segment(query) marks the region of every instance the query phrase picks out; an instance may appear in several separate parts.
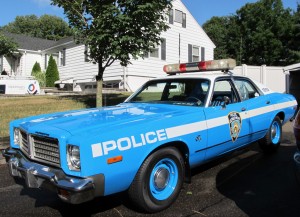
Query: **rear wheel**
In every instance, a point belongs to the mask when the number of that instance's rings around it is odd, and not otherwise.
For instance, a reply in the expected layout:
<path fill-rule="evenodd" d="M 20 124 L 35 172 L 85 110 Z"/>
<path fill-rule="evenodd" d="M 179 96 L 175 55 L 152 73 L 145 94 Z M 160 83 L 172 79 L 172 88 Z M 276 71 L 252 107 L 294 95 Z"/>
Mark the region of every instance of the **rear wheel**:
<path fill-rule="evenodd" d="M 184 161 L 181 155 L 177 149 L 172 147 L 168 147 L 159 150 L 150 155 L 144 162 L 140 168 L 134 180 L 129 189 L 129 196 L 132 201 L 136 204 L 138 208 L 144 211 L 151 213 L 160 211 L 167 208 L 175 201 L 179 194 L 183 183 L 184 169 Z"/>
<path fill-rule="evenodd" d="M 261 147 L 264 152 L 269 153 L 275 152 L 278 148 L 281 142 L 282 134 L 282 124 L 280 119 L 277 115 L 272 122 L 270 127 L 267 133 L 264 138 L 262 138 L 259 142 L 260 147 Z"/>

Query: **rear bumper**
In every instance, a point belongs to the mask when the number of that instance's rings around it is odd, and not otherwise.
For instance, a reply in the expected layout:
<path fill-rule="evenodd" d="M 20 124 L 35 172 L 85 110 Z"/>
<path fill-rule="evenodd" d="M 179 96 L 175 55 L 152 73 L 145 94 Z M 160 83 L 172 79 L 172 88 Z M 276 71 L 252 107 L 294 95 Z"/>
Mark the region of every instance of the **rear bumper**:
<path fill-rule="evenodd" d="M 103 196 L 104 192 L 104 178 L 103 174 L 98 175 L 84 178 L 79 178 L 66 175 L 61 169 L 54 168 L 36 163 L 28 160 L 19 150 L 9 148 L 2 151 L 2 154 L 5 158 L 9 169 L 10 175 L 14 177 L 18 177 L 24 179 L 27 187 L 32 188 L 44 188 L 56 191 L 60 199 L 73 204 L 77 204 L 85 202 L 91 200 L 97 196 Z"/>

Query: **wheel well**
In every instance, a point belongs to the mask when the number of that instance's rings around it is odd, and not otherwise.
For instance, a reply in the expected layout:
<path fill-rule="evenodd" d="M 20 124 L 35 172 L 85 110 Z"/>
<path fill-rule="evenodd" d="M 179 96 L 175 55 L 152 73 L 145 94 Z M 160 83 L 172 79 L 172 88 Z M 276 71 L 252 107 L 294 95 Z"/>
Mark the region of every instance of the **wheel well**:
<path fill-rule="evenodd" d="M 285 116 L 284 112 L 280 112 L 275 116 L 278 116 L 281 120 L 282 122 L 284 120 Z"/>
<path fill-rule="evenodd" d="M 189 150 L 187 145 L 183 142 L 179 141 L 174 141 L 176 142 L 170 142 L 158 147 L 158 148 L 152 151 L 152 153 L 160 149 L 167 147 L 174 147 L 178 149 L 178 150 L 181 154 L 184 160 L 185 168 L 185 176 L 184 178 L 185 182 L 190 183 L 191 181 L 191 171 L 189 163 Z"/>

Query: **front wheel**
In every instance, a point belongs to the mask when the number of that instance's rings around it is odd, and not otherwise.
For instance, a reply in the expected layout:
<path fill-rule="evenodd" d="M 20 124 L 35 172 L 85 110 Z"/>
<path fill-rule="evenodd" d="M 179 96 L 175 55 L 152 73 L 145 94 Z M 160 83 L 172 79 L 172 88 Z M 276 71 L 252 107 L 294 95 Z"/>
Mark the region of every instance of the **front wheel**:
<path fill-rule="evenodd" d="M 138 208 L 144 211 L 151 213 L 157 212 L 167 208 L 175 201 L 179 194 L 183 183 L 184 173 L 184 161 L 181 155 L 177 149 L 173 147 L 168 147 L 159 150 L 150 155 L 144 162 L 137 173 L 135 178 L 128 191 L 130 199 L 136 204 Z"/>
<path fill-rule="evenodd" d="M 277 115 L 272 122 L 270 127 L 267 133 L 264 138 L 262 138 L 259 142 L 259 144 L 262 149 L 265 153 L 270 153 L 275 152 L 278 148 L 281 142 L 282 134 L 282 124 L 280 119 Z"/>

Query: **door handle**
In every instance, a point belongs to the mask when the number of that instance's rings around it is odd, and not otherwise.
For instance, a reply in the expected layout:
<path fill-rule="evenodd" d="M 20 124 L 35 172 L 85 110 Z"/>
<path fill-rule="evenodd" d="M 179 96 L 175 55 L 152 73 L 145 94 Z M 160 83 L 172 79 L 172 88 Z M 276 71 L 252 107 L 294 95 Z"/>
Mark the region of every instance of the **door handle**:
<path fill-rule="evenodd" d="M 240 109 L 242 110 L 240 111 L 246 111 L 246 108 L 244 107 Z"/>

